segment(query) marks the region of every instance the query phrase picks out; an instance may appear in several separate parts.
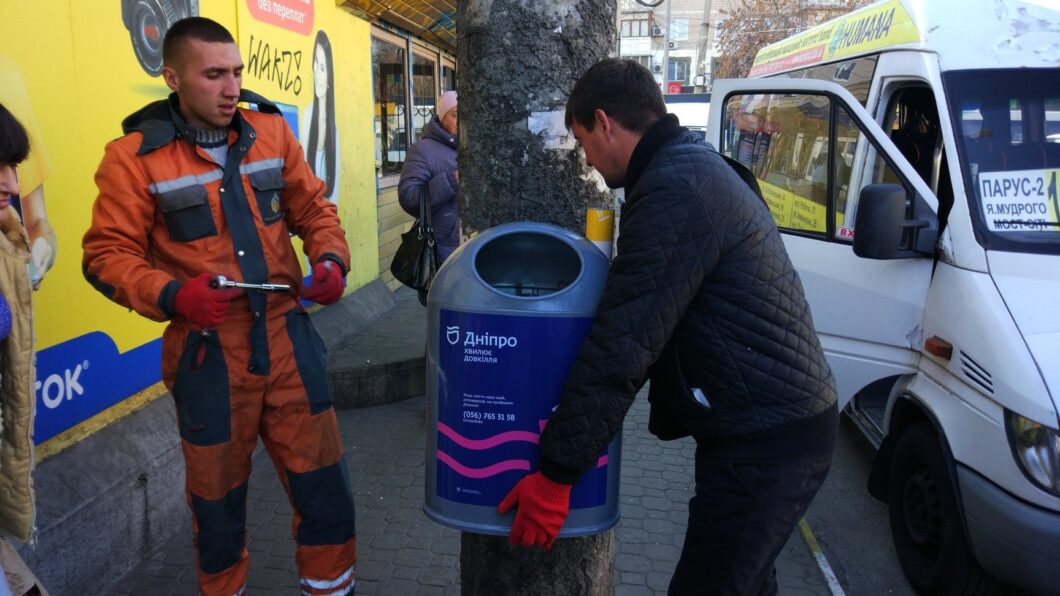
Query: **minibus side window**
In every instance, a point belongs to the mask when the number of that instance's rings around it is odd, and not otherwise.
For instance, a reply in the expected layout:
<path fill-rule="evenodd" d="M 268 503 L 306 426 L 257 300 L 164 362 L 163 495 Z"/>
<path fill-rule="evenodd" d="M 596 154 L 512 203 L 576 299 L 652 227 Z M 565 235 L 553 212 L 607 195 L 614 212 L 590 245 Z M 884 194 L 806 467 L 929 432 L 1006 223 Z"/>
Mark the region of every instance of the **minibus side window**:
<path fill-rule="evenodd" d="M 845 109 L 839 108 L 837 116 L 837 136 L 842 158 L 836 161 L 836 186 L 837 190 L 834 211 L 835 238 L 842 241 L 853 242 L 854 220 L 853 216 L 861 189 L 870 184 L 888 183 L 901 185 L 905 188 L 907 197 L 912 197 L 913 193 L 898 172 L 892 162 L 869 141 L 867 135 L 856 125 L 854 117 Z M 907 216 L 912 217 L 913 202 L 907 198 Z M 870 164 L 866 168 L 861 164 Z"/>
<path fill-rule="evenodd" d="M 868 140 L 868 136 L 858 127 L 856 155 L 866 155 L 865 159 L 855 159 L 856 164 L 870 164 L 862 173 L 857 166 L 851 170 L 850 187 L 855 190 L 850 193 L 850 201 L 841 208 L 837 207 L 837 236 L 843 239 L 853 240 L 854 216 L 847 218 L 850 228 L 842 228 L 839 219 L 843 213 L 854 214 L 861 189 L 870 184 L 897 184 L 903 187 L 906 197 L 906 219 L 915 218 L 914 192 L 906 179 L 900 174 L 891 158 L 877 146 Z M 911 227 L 903 232 L 901 247 L 905 250 L 913 250 L 915 234 Z M 841 110 L 839 119 L 841 123 L 845 120 L 853 124 L 853 118 L 845 110 Z"/>
<path fill-rule="evenodd" d="M 894 144 L 902 153 L 939 200 L 939 216 L 940 226 L 944 226 L 953 202 L 953 192 L 944 150 L 939 116 L 933 92 L 925 85 L 906 85 L 893 93 L 888 106 L 887 119 L 884 126 Z M 884 182 L 900 182 L 896 179 Z"/>
<path fill-rule="evenodd" d="M 722 153 L 745 164 L 757 178 L 764 197 L 777 225 L 782 231 L 842 242 L 853 242 L 854 213 L 861 189 L 870 184 L 889 182 L 902 184 L 908 197 L 914 196 L 891 162 L 869 140 L 850 113 L 827 96 L 807 93 L 790 93 L 734 95 L 726 99 L 720 149 Z M 909 200 L 910 217 L 913 203 Z"/>
<path fill-rule="evenodd" d="M 847 226 L 846 212 L 849 201 L 856 201 L 856 196 L 851 197 L 851 183 L 857 161 L 854 156 L 860 155 L 866 150 L 867 142 L 851 115 L 844 109 L 839 109 L 837 116 L 837 146 L 840 159 L 836 159 L 836 196 L 834 214 L 834 224 L 838 237 L 852 242 L 853 218 Z M 854 189 L 855 195 L 861 188 L 855 184 Z"/>
<path fill-rule="evenodd" d="M 824 236 L 828 231 L 829 176 L 832 150 L 830 128 L 831 101 L 825 96 L 805 94 L 755 94 L 732 96 L 726 102 L 722 152 L 748 166 L 757 179 L 778 227 L 802 233 Z"/>

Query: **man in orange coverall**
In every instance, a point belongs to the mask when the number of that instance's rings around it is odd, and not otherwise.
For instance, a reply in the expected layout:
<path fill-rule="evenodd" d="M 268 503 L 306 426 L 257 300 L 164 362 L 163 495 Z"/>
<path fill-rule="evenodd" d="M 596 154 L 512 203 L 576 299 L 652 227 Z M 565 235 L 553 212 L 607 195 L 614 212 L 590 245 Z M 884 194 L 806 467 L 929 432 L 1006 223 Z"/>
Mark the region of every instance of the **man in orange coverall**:
<path fill-rule="evenodd" d="M 227 29 L 209 19 L 193 17 L 175 23 L 164 40 L 164 79 L 173 92 L 168 99 L 149 104 L 123 121 L 124 136 L 108 144 L 95 178 L 100 192 L 93 208 L 93 223 L 83 239 L 85 278 L 108 298 L 151 319 L 170 322 L 163 335 L 162 376 L 176 403 L 186 469 L 186 491 L 192 513 L 201 593 L 209 595 L 244 595 L 248 566 L 245 525 L 247 484 L 259 432 L 294 506 L 293 530 L 302 594 L 352 594 L 355 556 L 354 506 L 339 430 L 326 379 L 324 346 L 294 294 L 210 287 L 216 275 L 253 284 L 301 284 L 300 266 L 288 232 L 298 234 L 313 265 L 311 283 L 296 293 L 303 298 L 327 305 L 341 298 L 350 255 L 334 204 L 324 198 L 325 183 L 314 176 L 295 137 L 272 103 L 240 87 L 243 66 L 237 46 Z M 257 103 L 259 112 L 236 107 L 239 102 Z"/>

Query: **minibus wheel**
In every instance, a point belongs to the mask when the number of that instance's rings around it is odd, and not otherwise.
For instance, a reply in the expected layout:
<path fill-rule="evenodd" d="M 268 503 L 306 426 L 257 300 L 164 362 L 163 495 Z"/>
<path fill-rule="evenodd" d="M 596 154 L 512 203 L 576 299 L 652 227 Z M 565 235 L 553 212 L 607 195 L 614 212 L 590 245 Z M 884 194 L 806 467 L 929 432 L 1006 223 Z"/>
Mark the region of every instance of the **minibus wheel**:
<path fill-rule="evenodd" d="M 899 561 L 910 584 L 920 593 L 943 594 L 961 594 L 978 593 L 988 582 L 988 578 L 974 560 L 967 542 L 953 490 L 947 462 L 933 427 L 927 421 L 910 426 L 898 439 L 895 445 L 888 482 L 888 501 L 892 536 Z"/>

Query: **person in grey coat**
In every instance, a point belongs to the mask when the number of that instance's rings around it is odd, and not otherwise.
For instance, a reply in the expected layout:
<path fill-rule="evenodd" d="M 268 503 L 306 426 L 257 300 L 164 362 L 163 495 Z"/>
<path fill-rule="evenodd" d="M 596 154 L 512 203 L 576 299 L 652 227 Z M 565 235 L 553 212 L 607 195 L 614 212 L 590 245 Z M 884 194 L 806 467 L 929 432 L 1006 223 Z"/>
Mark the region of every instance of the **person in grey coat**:
<path fill-rule="evenodd" d="M 408 151 L 398 186 L 399 201 L 404 211 L 414 216 L 419 217 L 421 197 L 429 197 L 432 223 L 437 244 L 439 265 L 456 249 L 460 242 L 457 196 L 459 181 L 456 158 L 457 106 L 457 95 L 455 91 L 447 91 L 441 95 L 437 104 L 436 114 L 423 129 L 419 139 Z"/>

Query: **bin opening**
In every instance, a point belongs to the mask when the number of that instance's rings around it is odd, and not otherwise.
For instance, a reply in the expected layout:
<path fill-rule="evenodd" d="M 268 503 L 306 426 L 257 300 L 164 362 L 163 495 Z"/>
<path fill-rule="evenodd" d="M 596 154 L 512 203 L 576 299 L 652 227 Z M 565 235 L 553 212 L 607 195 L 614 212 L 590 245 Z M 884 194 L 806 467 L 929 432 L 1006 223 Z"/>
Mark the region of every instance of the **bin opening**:
<path fill-rule="evenodd" d="M 582 269 L 581 259 L 576 250 L 559 238 L 536 232 L 519 232 L 501 236 L 483 245 L 475 258 L 475 267 L 478 274 L 485 283 L 505 294 L 523 297 L 537 297 L 544 296 L 563 290 L 577 279 Z"/>

